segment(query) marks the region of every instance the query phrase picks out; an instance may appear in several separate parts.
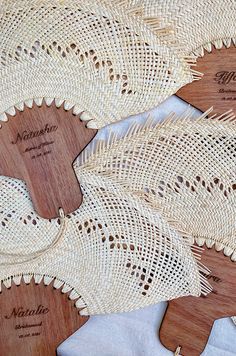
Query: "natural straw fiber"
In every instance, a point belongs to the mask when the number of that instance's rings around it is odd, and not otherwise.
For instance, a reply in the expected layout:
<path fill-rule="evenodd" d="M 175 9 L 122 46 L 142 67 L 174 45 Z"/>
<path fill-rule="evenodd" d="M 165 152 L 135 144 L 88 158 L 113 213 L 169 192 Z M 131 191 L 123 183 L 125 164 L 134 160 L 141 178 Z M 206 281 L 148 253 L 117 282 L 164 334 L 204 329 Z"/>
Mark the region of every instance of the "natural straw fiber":
<path fill-rule="evenodd" d="M 195 120 L 189 110 L 182 118 L 173 114 L 162 123 L 152 129 L 140 130 L 134 128 L 135 133 L 134 138 L 123 142 L 123 148 L 126 156 L 121 159 L 114 154 L 117 150 L 116 145 L 111 145 L 109 152 L 111 158 L 102 163 L 102 155 L 96 155 L 84 165 L 94 174 L 98 174 L 107 179 L 116 180 L 121 184 L 123 188 L 128 190 L 135 196 L 144 199 L 151 209 L 157 210 L 166 221 L 175 229 L 183 234 L 189 235 L 200 245 L 206 243 L 207 247 L 215 246 L 217 251 L 223 250 L 226 256 L 231 256 L 232 261 L 236 261 L 236 239 L 235 234 L 236 218 L 235 214 L 236 208 L 236 174 L 235 170 L 236 162 L 236 122 L 233 114 L 229 112 L 217 117 L 206 118 L 210 110 Z"/>
<path fill-rule="evenodd" d="M 37 104 L 44 98 L 49 105 L 56 97 L 56 104 L 65 101 L 65 110 L 74 106 L 75 114 L 84 111 L 96 120 L 91 126 L 99 128 L 109 123 L 136 113 L 145 111 L 155 106 L 177 91 L 181 87 L 191 81 L 199 78 L 199 73 L 192 71 L 189 66 L 195 61 L 191 58 L 186 59 L 183 55 L 178 52 L 175 46 L 171 48 L 164 44 L 162 37 L 162 31 L 154 31 L 155 26 L 150 25 L 123 9 L 103 0 L 94 0 L 78 1 L 66 0 L 62 1 L 54 0 L 0 0 L 0 81 L 1 85 L 0 102 L 0 120 L 6 120 L 6 114 L 14 115 L 16 107 L 22 111 L 25 105 L 32 107 L 33 98 Z"/>
<path fill-rule="evenodd" d="M 33 277 L 38 284 L 43 278 L 45 284 L 53 283 L 56 288 L 63 286 L 63 292 L 71 291 L 71 299 L 77 299 L 76 306 L 83 309 L 81 314 L 95 314 L 128 311 L 162 301 L 187 295 L 197 295 L 209 293 L 210 288 L 204 276 L 198 271 L 208 272 L 197 260 L 201 253 L 200 247 L 190 248 L 191 236 L 181 230 L 170 214 L 160 207 L 167 203 L 157 192 L 162 191 L 160 179 L 164 174 L 165 180 L 169 178 L 168 172 L 172 172 L 173 179 L 176 172 L 172 149 L 179 153 L 178 143 L 174 145 L 177 135 L 185 137 L 182 133 L 183 127 L 189 127 L 190 137 L 194 124 L 204 132 L 207 128 L 207 120 L 200 119 L 193 124 L 185 120 L 183 124 L 169 120 L 152 128 L 153 123 L 149 122 L 143 127 L 133 125 L 124 138 L 118 140 L 113 134 L 106 143 L 102 141 L 95 142 L 91 148 L 92 152 L 89 157 L 86 150 L 76 161 L 75 170 L 81 185 L 84 198 L 83 203 L 78 210 L 66 217 L 61 216 L 60 220 L 44 220 L 35 214 L 29 195 L 23 182 L 5 177 L 0 177 L 0 234 L 1 238 L 0 259 L 0 280 L 9 288 L 13 282 L 19 284 L 22 277 L 28 284 Z M 184 162 L 179 158 L 179 176 Z M 215 125 L 227 125 L 217 121 Z M 158 213 L 164 211 L 163 216 Z"/>
<path fill-rule="evenodd" d="M 236 12 L 236 4 L 235 0 L 180 0 L 127 0 L 123 2 L 123 6 L 129 9 L 137 9 L 137 16 L 144 18 L 155 18 L 157 25 L 161 28 L 169 29 L 169 33 L 166 32 L 165 38 L 167 43 L 171 45 L 173 41 L 177 41 L 182 53 L 186 55 L 194 53 L 198 56 L 204 56 L 204 50 L 211 52 L 212 45 L 219 49 L 224 46 L 228 47 L 232 44 L 235 45 L 236 41 L 236 28 L 235 24 Z"/>

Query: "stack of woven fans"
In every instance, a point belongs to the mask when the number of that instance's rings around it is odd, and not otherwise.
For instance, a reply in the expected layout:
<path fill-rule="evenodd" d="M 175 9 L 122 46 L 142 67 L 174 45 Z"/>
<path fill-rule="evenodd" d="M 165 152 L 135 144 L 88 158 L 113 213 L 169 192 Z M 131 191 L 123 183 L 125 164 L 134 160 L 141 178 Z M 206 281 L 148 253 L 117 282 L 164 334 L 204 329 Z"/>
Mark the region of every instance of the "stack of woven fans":
<path fill-rule="evenodd" d="M 70 293 L 82 315 L 88 315 L 128 311 L 182 296 L 207 294 L 212 290 L 206 278 L 208 269 L 200 263 L 202 244 L 221 250 L 235 262 L 236 160 L 235 120 L 231 112 L 212 118 L 210 110 L 194 119 L 190 110 L 180 117 L 174 114 L 155 125 L 155 118 L 151 118 L 141 126 L 134 124 L 123 138 L 112 134 L 107 141 L 93 140 L 89 155 L 85 149 L 73 165 L 82 189 L 83 202 L 79 209 L 58 219 L 44 219 L 36 213 L 24 181 L 0 175 L 0 280 L 7 288 L 24 280 L 49 283 Z M 2 122 L 0 135 L 4 135 L 4 126 L 27 108 L 56 105 L 84 120 L 88 128 L 101 128 L 131 115 L 149 110 L 190 82 L 201 79 L 201 74 L 194 70 L 195 60 L 213 47 L 233 46 L 236 36 L 235 26 L 236 4 L 233 0 L 215 1 L 161 1 L 51 0 L 0 0 L 0 118 Z M 60 230 L 60 239 L 54 243 Z M 224 12 L 226 5 L 230 10 Z"/>

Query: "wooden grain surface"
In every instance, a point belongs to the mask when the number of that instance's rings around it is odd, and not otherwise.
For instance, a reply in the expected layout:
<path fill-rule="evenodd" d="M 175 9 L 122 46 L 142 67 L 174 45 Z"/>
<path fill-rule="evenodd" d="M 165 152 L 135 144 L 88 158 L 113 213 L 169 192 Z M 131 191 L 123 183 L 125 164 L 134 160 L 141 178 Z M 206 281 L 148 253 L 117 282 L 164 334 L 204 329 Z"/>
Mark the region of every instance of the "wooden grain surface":
<path fill-rule="evenodd" d="M 181 355 L 186 356 L 199 356 L 203 351 L 209 337 L 214 320 L 224 317 L 229 317 L 236 314 L 236 273 L 235 262 L 233 262 L 221 252 L 217 252 L 214 248 L 210 249 L 206 249 L 202 256 L 202 263 L 206 265 L 211 271 L 208 279 L 213 288 L 213 292 L 205 297 L 185 297 L 170 301 L 159 332 L 161 343 L 168 349 L 174 352 L 178 346 L 181 346 Z"/>
<path fill-rule="evenodd" d="M 79 208 L 82 202 L 82 195 L 79 183 L 72 166 L 75 159 L 93 138 L 98 131 L 86 128 L 85 123 L 81 121 L 78 116 L 73 115 L 72 110 L 66 112 L 63 107 L 58 108 L 53 104 L 48 108 L 45 103 L 41 107 L 35 106 L 31 109 L 26 107 L 23 112 L 17 111 L 16 117 L 9 117 L 9 121 L 2 124 L 0 131 L 0 142 L 1 146 L 0 155 L 0 175 L 3 175 L 21 179 L 25 181 L 31 196 L 35 210 L 41 217 L 50 219 L 58 217 L 59 208 L 63 208 L 66 215 Z"/>
<path fill-rule="evenodd" d="M 17 287 L 14 283 L 10 289 L 3 288 L 3 292 L 0 295 L 0 356 L 51 356 L 56 355 L 56 348 L 73 333 L 87 322 L 88 317 L 81 317 L 74 305 L 74 301 L 69 300 L 68 295 L 64 294 L 60 290 L 53 288 L 52 284 L 48 286 L 42 284 L 36 285 L 32 282 L 28 285 L 23 283 Z"/>
<path fill-rule="evenodd" d="M 232 109 L 236 114 L 236 48 L 233 46 L 227 49 L 225 48 L 218 50 L 213 48 L 212 53 L 205 53 L 205 56 L 197 59 L 197 66 L 193 68 L 204 74 L 202 79 L 189 84 L 180 89 L 177 93 L 179 97 L 200 110 L 205 111 L 213 106 L 215 113 L 222 113 Z"/>

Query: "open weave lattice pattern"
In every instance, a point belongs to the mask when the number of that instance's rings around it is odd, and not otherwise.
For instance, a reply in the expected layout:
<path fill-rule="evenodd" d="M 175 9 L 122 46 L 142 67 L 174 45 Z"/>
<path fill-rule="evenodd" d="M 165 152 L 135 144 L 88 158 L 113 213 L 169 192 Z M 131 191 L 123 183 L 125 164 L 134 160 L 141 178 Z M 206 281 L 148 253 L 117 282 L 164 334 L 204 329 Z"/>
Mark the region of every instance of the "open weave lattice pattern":
<path fill-rule="evenodd" d="M 142 128 L 133 126 L 124 138 L 119 140 L 112 135 L 108 142 L 98 141 L 92 148 L 92 153 L 88 158 L 86 153 L 79 157 L 75 164 L 75 170 L 81 185 L 84 198 L 82 206 L 78 210 L 66 217 L 63 235 L 58 244 L 52 245 L 60 229 L 61 220 L 44 220 L 35 214 L 25 185 L 22 181 L 0 176 L 0 236 L 1 240 L 0 259 L 0 279 L 8 288 L 12 282 L 20 284 L 21 275 L 29 283 L 32 277 L 38 282 L 44 277 L 44 283 L 53 283 L 58 288 L 64 283 L 64 291 L 72 290 L 72 298 L 77 299 L 76 304 L 78 308 L 83 308 L 81 314 L 92 314 L 127 311 L 185 295 L 199 295 L 210 291 L 209 286 L 198 270 L 207 272 L 196 260 L 199 251 L 191 251 L 188 236 L 168 223 L 158 212 L 155 205 L 164 200 L 159 198 L 154 204 L 150 203 L 150 197 L 158 198 L 158 194 L 152 194 L 159 184 L 158 171 L 165 175 L 167 169 L 162 170 L 161 160 L 168 156 L 165 150 L 166 141 L 161 138 L 169 126 L 167 124 L 153 129 L 148 126 Z M 159 149 L 162 145 L 163 158 L 159 158 Z M 38 251 L 46 251 L 42 255 Z"/>
<path fill-rule="evenodd" d="M 78 105 L 77 112 L 87 111 L 96 119 L 98 128 L 116 120 L 150 109 L 177 91 L 179 88 L 198 77 L 190 68 L 191 60 L 187 60 L 173 48 L 166 46 L 161 39 L 154 34 L 144 21 L 138 21 L 136 17 L 123 10 L 103 1 L 95 0 L 78 1 L 36 0 L 0 0 L 0 81 L 1 85 L 0 102 L 0 115 L 7 111 L 12 112 L 12 107 L 16 105 L 21 108 L 23 102 L 36 98 L 53 98 L 67 100 L 69 106 Z"/>
<path fill-rule="evenodd" d="M 171 46 L 174 38 L 182 49 L 182 53 L 188 54 L 193 52 L 200 56 L 204 55 L 204 49 L 210 52 L 213 44 L 216 48 L 220 48 L 224 45 L 227 47 L 236 43 L 236 28 L 235 24 L 236 12 L 236 4 L 235 0 L 159 0 L 127 0 L 125 6 L 128 8 L 133 6 L 137 8 L 137 14 L 141 17 L 153 17 L 159 20 L 159 27 L 172 29 L 174 33 L 169 32 L 166 36 L 166 40 Z"/>
<path fill-rule="evenodd" d="M 207 112 L 198 119 L 193 119 L 190 112 L 181 120 L 176 117 L 170 117 L 150 131 L 149 127 L 136 133 L 133 140 L 126 140 L 123 144 L 125 155 L 122 160 L 115 153 L 117 149 L 115 145 L 110 148 L 110 159 L 103 163 L 95 154 L 93 161 L 89 160 L 85 165 L 95 173 L 110 179 L 116 179 L 125 189 L 129 189 L 133 195 L 144 198 L 151 208 L 156 209 L 169 222 L 171 226 L 190 235 L 197 240 L 198 244 L 202 245 L 206 242 L 207 246 L 211 248 L 214 244 L 217 250 L 224 249 L 224 253 L 236 261 L 236 240 L 235 235 L 236 219 L 235 215 L 236 207 L 236 174 L 235 170 L 236 160 L 236 140 L 235 131 L 236 125 L 233 114 L 229 112 L 217 118 L 207 119 Z"/>

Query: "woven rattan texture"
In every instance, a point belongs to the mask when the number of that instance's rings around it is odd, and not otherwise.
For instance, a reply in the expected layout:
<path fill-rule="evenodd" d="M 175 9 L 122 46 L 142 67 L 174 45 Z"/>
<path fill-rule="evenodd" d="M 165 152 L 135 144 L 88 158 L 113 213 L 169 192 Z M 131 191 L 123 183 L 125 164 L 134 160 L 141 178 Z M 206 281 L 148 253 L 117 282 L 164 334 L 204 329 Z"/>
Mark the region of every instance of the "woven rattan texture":
<path fill-rule="evenodd" d="M 236 147 L 235 124 L 234 116 L 229 112 L 217 118 L 207 119 L 207 113 L 197 119 L 192 119 L 190 111 L 181 119 L 175 116 L 169 118 L 151 130 L 142 131 L 136 134 L 133 139 L 123 143 L 125 155 L 122 160 L 115 155 L 116 147 L 114 146 L 109 153 L 111 158 L 103 163 L 101 158 L 95 155 L 93 161 L 89 161 L 85 164 L 92 169 L 95 174 L 99 174 L 109 179 L 115 179 L 126 189 L 130 190 L 133 194 L 144 199 L 152 209 L 156 209 L 169 222 L 171 226 L 182 232 L 195 238 L 199 245 L 206 243 L 209 248 L 215 244 L 217 250 L 224 249 L 224 253 L 236 261 L 235 217 L 236 205 L 236 177 L 235 173 L 236 157 L 235 151 Z"/>
<path fill-rule="evenodd" d="M 54 98 L 68 101 L 68 106 L 78 105 L 77 112 L 87 111 L 96 119 L 98 128 L 132 114 L 142 112 L 156 105 L 174 93 L 181 87 L 196 78 L 196 74 L 190 70 L 190 63 L 173 48 L 166 46 L 160 36 L 156 36 L 147 24 L 124 10 L 101 0 L 77 1 L 68 0 L 62 1 L 35 0 L 27 1 L 0 0 L 0 81 L 1 85 L 0 104 L 0 114 L 7 111 L 15 113 L 12 107 L 16 106 L 21 107 L 23 102 L 39 98 Z"/>
<path fill-rule="evenodd" d="M 195 53 L 202 56 L 205 49 L 210 52 L 213 44 L 216 48 L 220 48 L 224 45 L 228 47 L 236 42 L 236 28 L 235 24 L 236 10 L 236 2 L 233 0 L 182 0 L 163 0 L 159 1 L 153 0 L 127 0 L 124 6 L 127 8 L 136 8 L 138 17 L 149 18 L 149 17 L 156 18 L 159 23 L 159 27 L 171 30 L 166 36 L 167 43 L 171 45 L 176 40 L 180 47 L 182 52 L 186 54 Z"/>
<path fill-rule="evenodd" d="M 81 314 L 92 314 L 127 311 L 185 295 L 198 295 L 209 291 L 208 285 L 199 272 L 202 269 L 195 258 L 197 253 L 191 251 L 188 235 L 177 229 L 173 221 L 169 222 L 159 214 L 160 206 L 165 200 L 156 193 L 160 182 L 159 174 L 166 174 L 171 171 L 172 151 L 168 160 L 166 141 L 163 134 L 170 129 L 168 124 L 151 129 L 150 124 L 142 128 L 133 126 L 124 138 L 118 140 L 115 136 L 111 136 L 107 143 L 100 141 L 94 144 L 91 156 L 85 153 L 75 162 L 75 169 L 82 188 L 84 198 L 83 203 L 79 210 L 66 217 L 66 222 L 62 237 L 58 244 L 52 245 L 60 230 L 62 221 L 40 219 L 34 211 L 24 182 L 0 176 L 0 234 L 1 238 L 0 261 L 0 278 L 8 288 L 13 282 L 20 284 L 21 275 L 29 283 L 33 276 L 39 283 L 43 275 L 45 283 L 53 282 L 57 288 L 64 283 L 64 291 L 72 290 L 72 298 L 78 298 L 76 306 L 83 309 Z M 37 253 L 42 250 L 47 251 L 41 255 Z M 199 127 L 204 127 L 203 123 L 199 122 Z"/>

